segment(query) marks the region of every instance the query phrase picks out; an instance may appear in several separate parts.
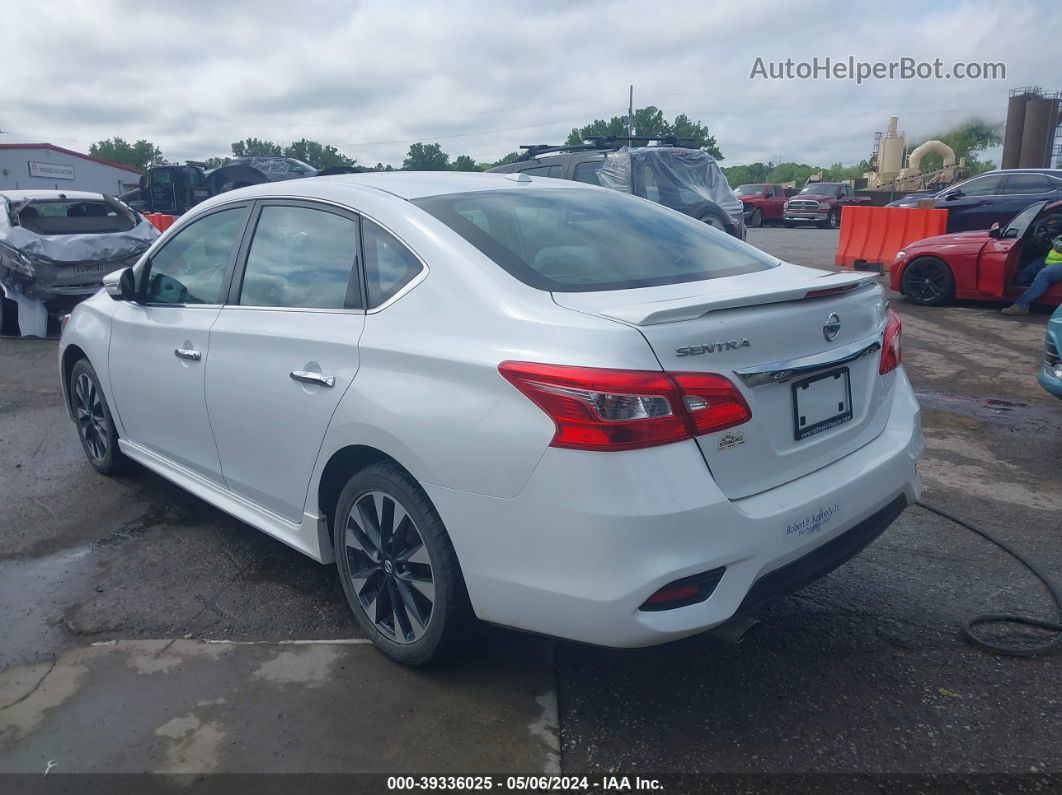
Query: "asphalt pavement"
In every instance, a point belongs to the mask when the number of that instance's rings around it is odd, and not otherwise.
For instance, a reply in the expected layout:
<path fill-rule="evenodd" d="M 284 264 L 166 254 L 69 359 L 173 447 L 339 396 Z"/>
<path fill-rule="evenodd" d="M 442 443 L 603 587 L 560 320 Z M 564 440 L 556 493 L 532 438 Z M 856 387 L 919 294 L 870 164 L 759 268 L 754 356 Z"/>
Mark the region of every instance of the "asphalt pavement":
<path fill-rule="evenodd" d="M 609 772 L 646 773 L 749 772 L 993 773 L 1062 772 L 1062 658 L 1012 659 L 981 653 L 960 638 L 959 622 L 981 612 L 1025 612 L 1051 618 L 1048 599 L 1031 577 L 984 540 L 920 508 L 910 508 L 877 542 L 828 577 L 760 612 L 760 624 L 736 647 L 708 635 L 648 650 L 614 652 L 487 627 L 467 657 L 432 671 L 412 671 L 390 664 L 360 639 L 331 567 L 320 566 L 142 469 L 117 479 L 97 475 L 84 463 L 73 427 L 59 402 L 54 340 L 0 339 L 0 772 L 149 771 Z M 897 299 L 903 317 L 905 366 L 921 400 L 928 450 L 920 467 L 928 499 L 975 521 L 1036 556 L 1056 578 L 1062 578 L 1062 403 L 1041 391 L 1034 379 L 1048 313 L 1004 319 L 995 305 L 969 303 L 924 309 Z M 750 241 L 782 258 L 807 265 L 829 265 L 836 242 L 835 230 L 768 228 L 750 231 Z"/>

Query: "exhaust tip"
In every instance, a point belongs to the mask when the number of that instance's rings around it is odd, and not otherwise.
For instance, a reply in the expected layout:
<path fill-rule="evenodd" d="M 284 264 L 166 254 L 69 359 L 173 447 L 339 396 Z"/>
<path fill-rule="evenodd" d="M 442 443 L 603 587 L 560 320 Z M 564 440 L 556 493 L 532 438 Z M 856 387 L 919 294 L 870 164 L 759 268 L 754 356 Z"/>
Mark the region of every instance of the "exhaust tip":
<path fill-rule="evenodd" d="M 708 634 L 717 638 L 730 645 L 736 646 L 743 640 L 750 630 L 761 623 L 759 620 L 748 617 L 737 617 L 709 631 Z"/>

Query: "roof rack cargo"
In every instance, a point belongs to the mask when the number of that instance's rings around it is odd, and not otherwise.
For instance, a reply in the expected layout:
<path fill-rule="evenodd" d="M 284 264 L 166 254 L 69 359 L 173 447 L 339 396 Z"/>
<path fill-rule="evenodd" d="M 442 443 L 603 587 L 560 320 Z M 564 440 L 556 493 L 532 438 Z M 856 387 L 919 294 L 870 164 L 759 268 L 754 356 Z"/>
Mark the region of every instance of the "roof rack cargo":
<path fill-rule="evenodd" d="M 658 146 L 664 146 L 688 148 L 698 148 L 692 145 L 693 139 L 689 138 L 679 138 L 675 136 L 599 136 L 585 140 L 583 144 L 551 145 L 540 144 L 530 145 L 520 145 L 519 149 L 526 150 L 518 157 L 516 162 L 531 160 L 539 155 L 556 152 L 587 151 L 605 151 L 614 150 L 625 144 L 634 143 L 650 144 L 651 142 Z"/>

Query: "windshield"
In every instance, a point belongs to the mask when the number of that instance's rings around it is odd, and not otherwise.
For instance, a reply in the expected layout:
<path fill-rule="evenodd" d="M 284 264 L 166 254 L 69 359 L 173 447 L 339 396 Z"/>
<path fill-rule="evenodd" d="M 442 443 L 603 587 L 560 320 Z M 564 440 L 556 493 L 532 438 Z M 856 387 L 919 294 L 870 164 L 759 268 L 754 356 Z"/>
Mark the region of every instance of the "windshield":
<path fill-rule="evenodd" d="M 766 191 L 766 185 L 740 185 L 735 190 L 735 194 L 738 196 L 760 196 Z"/>
<path fill-rule="evenodd" d="M 843 187 L 839 184 L 833 183 L 812 183 L 805 186 L 800 192 L 800 194 L 835 194 Z"/>
<path fill-rule="evenodd" d="M 569 292 L 625 289 L 703 280 L 764 270 L 775 266 L 777 261 L 749 245 L 703 223 L 651 203 L 617 193 L 586 189 L 507 190 L 431 196 L 412 202 L 448 226 L 500 266 L 526 284 L 543 290 Z"/>

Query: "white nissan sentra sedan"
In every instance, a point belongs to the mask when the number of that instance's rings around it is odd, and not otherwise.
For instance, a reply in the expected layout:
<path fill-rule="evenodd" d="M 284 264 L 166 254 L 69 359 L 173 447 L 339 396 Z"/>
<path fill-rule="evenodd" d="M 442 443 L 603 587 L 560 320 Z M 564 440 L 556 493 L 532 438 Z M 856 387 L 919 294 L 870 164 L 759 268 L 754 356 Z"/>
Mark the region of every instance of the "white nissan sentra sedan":
<path fill-rule="evenodd" d="M 181 218 L 130 268 L 107 275 L 104 289 L 73 311 L 60 338 L 60 373 L 69 409 L 92 467 L 109 474 L 131 459 L 323 564 L 334 561 L 357 622 L 384 653 L 403 663 L 423 664 L 455 649 L 475 619 L 589 643 L 620 647 L 648 646 L 715 628 L 830 571 L 874 539 L 920 494 L 916 462 L 924 446 L 918 405 L 901 364 L 901 325 L 872 275 L 828 272 L 784 263 L 718 230 L 646 200 L 575 182 L 513 174 L 397 173 L 349 175 L 259 185 L 216 196 Z"/>

